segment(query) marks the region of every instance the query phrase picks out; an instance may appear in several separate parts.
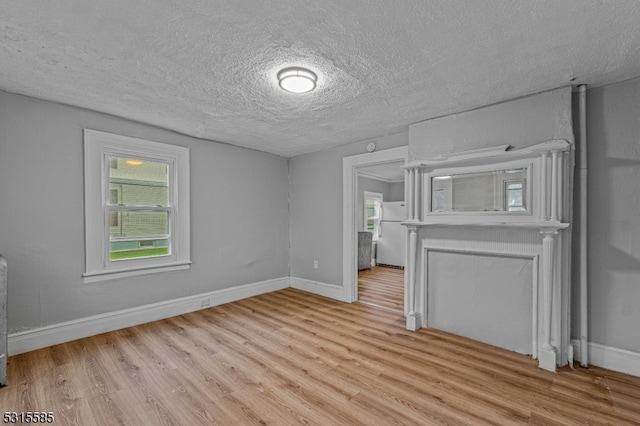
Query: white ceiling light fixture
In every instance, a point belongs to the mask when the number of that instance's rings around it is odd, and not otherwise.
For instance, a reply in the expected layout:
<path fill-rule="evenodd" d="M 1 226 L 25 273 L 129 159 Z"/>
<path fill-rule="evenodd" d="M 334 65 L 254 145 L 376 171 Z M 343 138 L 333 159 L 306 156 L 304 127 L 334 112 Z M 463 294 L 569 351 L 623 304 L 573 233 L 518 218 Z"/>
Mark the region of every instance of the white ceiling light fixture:
<path fill-rule="evenodd" d="M 296 93 L 306 93 L 315 89 L 317 80 L 317 75 L 313 72 L 305 68 L 299 67 L 288 67 L 278 72 L 277 77 L 281 88 L 289 92 Z"/>

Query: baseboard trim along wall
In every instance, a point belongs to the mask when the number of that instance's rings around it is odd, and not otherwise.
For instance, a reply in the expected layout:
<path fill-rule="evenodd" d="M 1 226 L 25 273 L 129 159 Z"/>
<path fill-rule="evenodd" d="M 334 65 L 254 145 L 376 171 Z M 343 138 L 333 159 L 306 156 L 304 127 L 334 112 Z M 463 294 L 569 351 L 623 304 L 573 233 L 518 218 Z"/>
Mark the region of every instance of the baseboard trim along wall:
<path fill-rule="evenodd" d="M 8 339 L 8 352 L 9 356 L 111 331 L 188 313 L 262 294 L 291 287 L 333 299 L 344 301 L 344 287 L 295 277 L 283 277 L 181 298 L 93 316 L 9 334 Z M 640 377 L 640 353 L 589 342 L 589 364 L 596 366 Z M 574 353 L 574 359 L 580 359 L 580 341 L 574 338 L 571 342 Z"/>
<path fill-rule="evenodd" d="M 297 289 L 341 301 L 344 301 L 344 289 L 342 286 L 330 284 L 294 277 L 290 278 L 291 287 Z"/>
<path fill-rule="evenodd" d="M 20 332 L 9 334 L 8 339 L 8 355 L 14 355 L 62 343 L 136 325 L 180 315 L 250 297 L 291 287 L 289 276 L 210 292 L 141 306 L 60 323 Z"/>
<path fill-rule="evenodd" d="M 588 349 L 589 353 L 588 360 L 589 364 L 623 373 L 640 377 L 640 353 L 617 348 L 604 345 L 592 342 L 588 342 Z M 580 341 L 576 339 L 570 340 L 574 350 L 574 359 L 578 360 L 581 359 L 580 345 Z"/>

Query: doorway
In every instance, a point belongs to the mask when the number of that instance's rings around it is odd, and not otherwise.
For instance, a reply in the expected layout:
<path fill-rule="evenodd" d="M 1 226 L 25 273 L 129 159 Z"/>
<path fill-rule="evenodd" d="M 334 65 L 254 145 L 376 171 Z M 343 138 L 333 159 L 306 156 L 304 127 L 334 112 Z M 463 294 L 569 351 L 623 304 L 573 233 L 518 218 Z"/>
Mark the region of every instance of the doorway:
<path fill-rule="evenodd" d="M 408 147 L 401 147 L 377 152 L 346 157 L 343 160 L 343 202 L 344 207 L 343 216 L 343 278 L 344 300 L 350 302 L 359 301 L 358 280 L 358 232 L 364 229 L 364 214 L 359 211 L 359 196 L 365 193 L 359 182 L 360 175 L 368 176 L 376 169 L 401 170 L 402 181 L 406 181 L 407 172 L 401 169 L 401 165 L 406 164 L 408 157 Z M 398 278 L 399 272 L 395 271 L 396 279 L 401 279 L 403 306 L 402 312 L 407 313 L 406 286 L 406 280 L 403 273 Z M 407 247 L 405 243 L 403 256 L 406 260 Z M 403 191 L 406 200 L 406 187 Z M 372 272 L 378 272 L 375 268 Z"/>

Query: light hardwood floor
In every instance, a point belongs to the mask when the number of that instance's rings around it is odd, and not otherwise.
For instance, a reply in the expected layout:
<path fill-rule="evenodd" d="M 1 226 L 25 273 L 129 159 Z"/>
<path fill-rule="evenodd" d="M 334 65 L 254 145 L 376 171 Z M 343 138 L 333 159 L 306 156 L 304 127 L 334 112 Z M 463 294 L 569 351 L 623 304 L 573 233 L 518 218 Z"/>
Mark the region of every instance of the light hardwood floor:
<path fill-rule="evenodd" d="M 208 309 L 10 357 L 8 368 L 8 385 L 0 390 L 0 406 L 5 411 L 53 411 L 58 425 L 260 425 L 304 425 L 555 424 L 600 424 L 623 425 L 640 423 L 640 379 L 597 368 L 563 369 L 556 374 L 539 369 L 531 358 L 435 330 L 405 331 L 403 315 L 360 303 L 346 304 L 292 289 L 288 289 Z"/>
<path fill-rule="evenodd" d="M 358 276 L 358 300 L 361 302 L 399 312 L 404 312 L 404 271 L 400 269 L 379 266 L 375 266 L 370 269 L 359 271 Z"/>

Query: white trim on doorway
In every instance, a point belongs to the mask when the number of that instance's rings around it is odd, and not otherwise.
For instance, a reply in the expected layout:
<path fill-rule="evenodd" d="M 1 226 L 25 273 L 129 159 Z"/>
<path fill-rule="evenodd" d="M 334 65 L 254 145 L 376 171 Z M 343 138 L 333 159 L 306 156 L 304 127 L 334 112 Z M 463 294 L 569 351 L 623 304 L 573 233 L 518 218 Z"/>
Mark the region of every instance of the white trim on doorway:
<path fill-rule="evenodd" d="M 343 278 L 344 300 L 348 302 L 354 302 L 358 299 L 357 276 L 357 217 L 358 171 L 359 167 L 402 161 L 408 162 L 408 146 L 356 155 L 343 158 Z M 405 185 L 405 199 L 407 198 Z M 407 173 L 405 170 L 405 182 Z"/>

